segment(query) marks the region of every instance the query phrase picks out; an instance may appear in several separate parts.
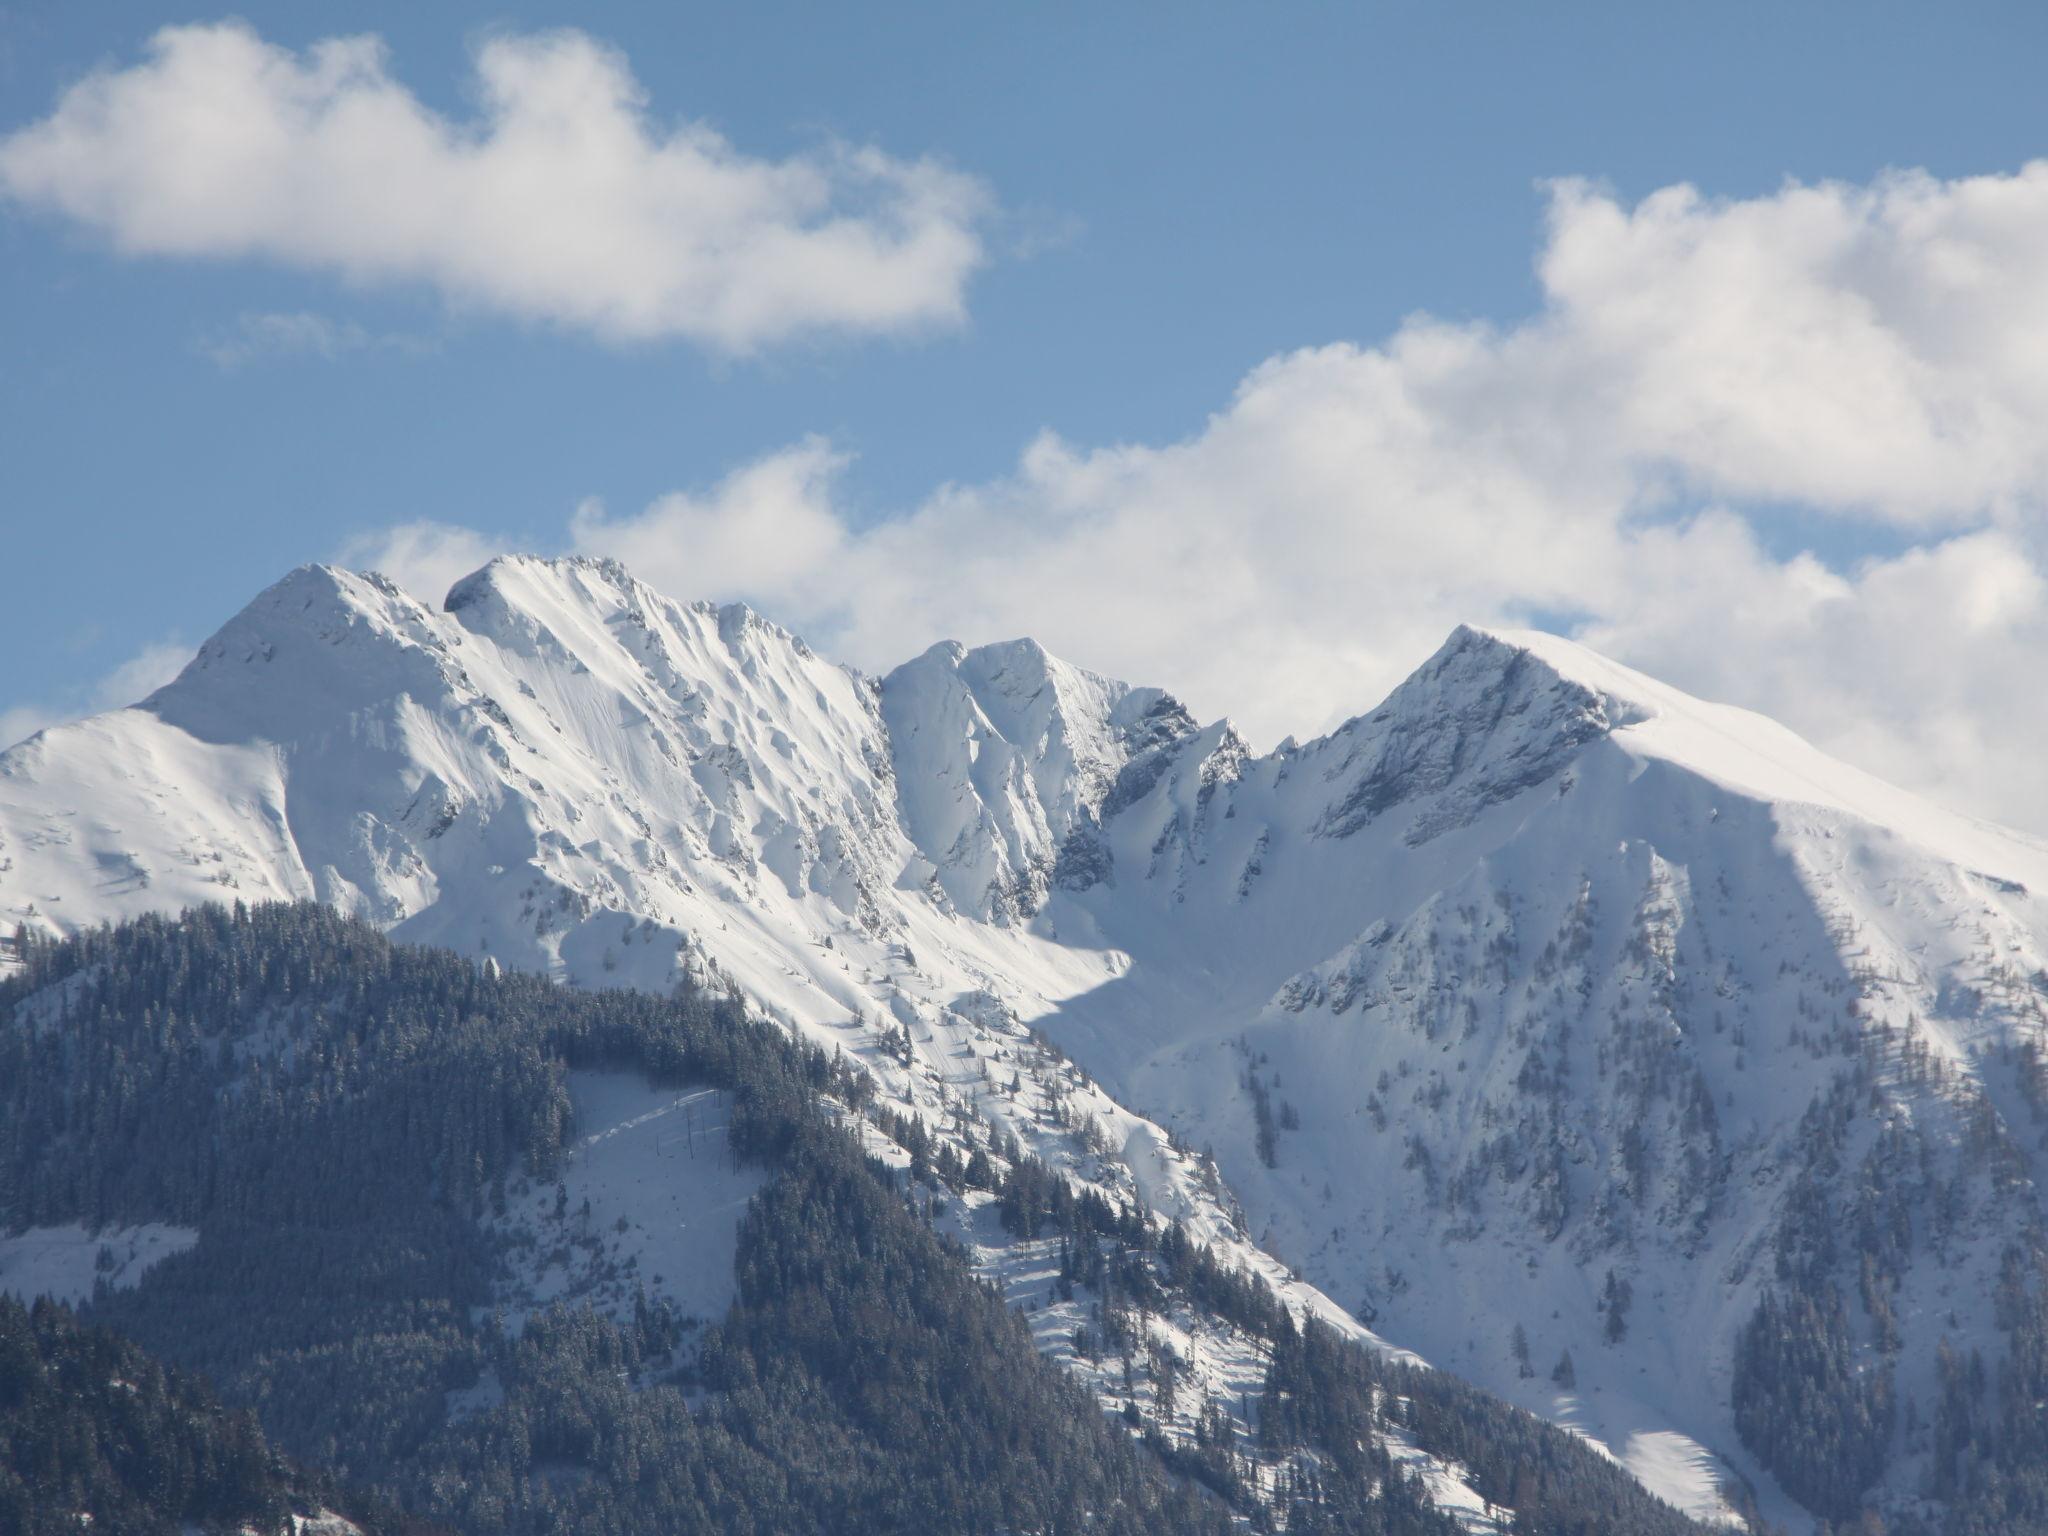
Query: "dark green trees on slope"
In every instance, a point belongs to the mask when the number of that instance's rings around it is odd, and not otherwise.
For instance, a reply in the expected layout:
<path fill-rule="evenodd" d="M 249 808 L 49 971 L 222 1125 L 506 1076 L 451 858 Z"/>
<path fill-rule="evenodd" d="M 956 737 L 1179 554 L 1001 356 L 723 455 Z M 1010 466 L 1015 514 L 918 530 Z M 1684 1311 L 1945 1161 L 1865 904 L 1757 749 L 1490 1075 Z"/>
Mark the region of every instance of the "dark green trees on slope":
<path fill-rule="evenodd" d="M 533 1533 L 1187 1532 L 1273 1527 L 1277 1508 L 1293 1530 L 1445 1536 L 1453 1527 L 1389 1453 L 1394 1434 L 1460 1466 L 1486 1498 L 1518 1505 L 1517 1532 L 1694 1536 L 1700 1531 L 1571 1437 L 1439 1373 L 1395 1367 L 1291 1316 L 1260 1280 L 1225 1268 L 1178 1229 L 1108 1203 L 986 1134 L 964 1160 L 923 1125 L 876 1108 L 865 1072 L 755 1021 L 725 997 L 574 992 L 535 977 L 493 974 L 449 952 L 409 949 L 314 905 L 153 918 L 28 950 L 24 971 L 0 985 L 0 1218 L 8 1226 L 172 1220 L 202 1234 L 133 1289 L 97 1297 L 90 1316 L 212 1380 L 291 1453 L 453 1531 Z M 497 1254 L 481 1220 L 520 1178 L 551 1178 L 571 1133 L 567 1070 L 608 1069 L 728 1090 L 734 1152 L 772 1172 L 739 1229 L 738 1301 L 688 1363 L 673 1353 L 678 1321 L 649 1299 L 619 1322 L 584 1307 L 539 1312 L 517 1331 L 492 1321 Z M 1152 1310 L 1190 1304 L 1259 1339 L 1271 1362 L 1253 1440 L 1213 1413 L 1194 1446 L 1105 1418 L 1095 1399 L 1037 1353 L 1022 1322 L 914 1212 L 919 1193 L 862 1151 L 845 1118 L 870 1110 L 925 1182 L 993 1190 L 1014 1232 L 1062 1239 L 1063 1280 L 1100 1296 L 1106 1337 Z M 486 1408 L 451 1418 L 448 1397 L 487 1380 L 502 1390 Z"/>
<path fill-rule="evenodd" d="M 330 1487 L 295 1470 L 271 1452 L 251 1414 L 224 1412 L 200 1382 L 165 1369 L 134 1345 L 107 1331 L 81 1327 L 67 1309 L 44 1300 L 30 1307 L 0 1295 L 0 1530 L 20 1536 L 74 1536 L 83 1528 L 132 1536 L 249 1529 L 267 1534 L 290 1530 L 291 1516 L 349 1507 Z M 365 1529 L 385 1531 L 384 1522 L 368 1522 Z"/>
<path fill-rule="evenodd" d="M 169 1220 L 199 1228 L 200 1243 L 94 1307 L 93 1316 L 217 1382 L 229 1400 L 253 1406 L 282 1445 L 449 1526 L 479 1532 L 1224 1531 L 1224 1506 L 1167 1474 L 1034 1349 L 1022 1325 L 916 1217 L 819 1097 L 860 1104 L 867 1079 L 715 998 L 576 993 L 533 977 L 491 975 L 448 953 L 407 949 L 318 907 L 279 907 L 144 921 L 34 950 L 25 972 L 0 986 L 0 1191 L 9 1224 Z M 670 1380 L 671 1322 L 654 1307 L 623 1327 L 590 1310 L 544 1314 L 514 1336 L 489 1322 L 494 1255 L 477 1217 L 519 1170 L 548 1176 L 568 1131 L 567 1068 L 618 1068 L 730 1090 L 734 1149 L 780 1173 L 741 1231 L 741 1304 L 704 1345 L 700 1382 Z M 493 1371 L 503 1403 L 451 1424 L 446 1396 Z"/>

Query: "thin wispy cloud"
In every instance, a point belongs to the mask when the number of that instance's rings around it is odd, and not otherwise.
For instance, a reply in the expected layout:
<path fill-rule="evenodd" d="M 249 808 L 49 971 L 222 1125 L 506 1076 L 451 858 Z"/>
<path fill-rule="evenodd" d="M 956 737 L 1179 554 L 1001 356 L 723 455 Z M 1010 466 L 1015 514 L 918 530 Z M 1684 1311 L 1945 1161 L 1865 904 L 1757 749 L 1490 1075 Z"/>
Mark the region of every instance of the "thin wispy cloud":
<path fill-rule="evenodd" d="M 67 90 L 49 115 L 0 139 L 0 195 L 96 231 L 129 256 L 259 259 L 369 285 L 425 285 L 458 308 L 547 323 L 621 342 L 679 339 L 738 355 L 808 335 L 911 335 L 963 321 L 968 281 L 986 258 L 981 226 L 994 204 L 980 181 L 929 159 L 903 159 L 872 146 L 830 143 L 780 159 L 752 156 L 703 124 L 657 116 L 623 56 L 576 30 L 490 38 L 475 54 L 478 115 L 457 121 L 429 109 L 393 75 L 386 49 L 376 37 L 331 38 L 299 53 L 272 45 L 241 23 L 164 28 L 139 64 L 99 70 Z"/>
<path fill-rule="evenodd" d="M 383 352 L 417 355 L 435 350 L 433 340 L 405 333 L 374 332 L 356 322 L 302 311 L 298 312 L 244 312 L 231 325 L 205 335 L 199 342 L 199 351 L 219 367 L 231 371 L 267 360 L 301 357 L 332 361 L 350 354 Z"/>
<path fill-rule="evenodd" d="M 138 702 L 174 678 L 192 657 L 194 649 L 173 636 L 147 643 L 87 687 L 62 700 L 17 703 L 0 709 L 0 751 L 38 732 L 84 714 L 119 708 Z"/>

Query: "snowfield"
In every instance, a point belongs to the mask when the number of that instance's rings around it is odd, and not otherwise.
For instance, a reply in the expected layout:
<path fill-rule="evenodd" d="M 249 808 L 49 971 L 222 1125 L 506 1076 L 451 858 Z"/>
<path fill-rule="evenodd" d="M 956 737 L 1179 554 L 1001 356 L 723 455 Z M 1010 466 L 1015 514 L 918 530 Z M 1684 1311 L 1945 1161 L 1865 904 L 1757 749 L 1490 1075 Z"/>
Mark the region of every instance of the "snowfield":
<path fill-rule="evenodd" d="M 43 1296 L 74 1306 L 90 1300 L 100 1279 L 116 1290 L 135 1287 L 154 1264 L 193 1245 L 198 1238 L 197 1230 L 152 1222 L 91 1231 L 81 1223 L 26 1228 L 13 1234 L 0 1234 L 0 1291 L 27 1303 Z"/>
<path fill-rule="evenodd" d="M 623 1322 L 632 1320 L 636 1295 L 667 1302 L 679 1317 L 701 1325 L 721 1319 L 736 1298 L 737 1225 L 765 1176 L 755 1167 L 736 1167 L 726 1145 L 727 1105 L 718 1091 L 656 1089 L 636 1074 L 578 1071 L 567 1074 L 577 1133 L 556 1179 L 516 1193 L 492 1227 L 508 1244 L 512 1279 L 500 1298 L 500 1313 L 516 1328 L 531 1312 L 557 1302 L 588 1304 Z"/>
<path fill-rule="evenodd" d="M 971 650 L 943 644 L 880 680 L 835 665 L 746 608 L 671 603 L 608 562 L 495 560 L 431 608 L 379 577 L 310 566 L 257 597 L 172 684 L 135 707 L 46 731 L 0 756 L 0 920 L 56 930 L 209 900 L 315 897 L 422 940 L 585 985 L 730 984 L 767 1015 L 866 1064 L 893 1107 L 1001 1129 L 1073 1176 L 1172 1217 L 1355 1335 L 1398 1345 L 1591 1438 L 1674 1504 L 1725 1519 L 1738 1483 L 1772 1521 L 1808 1523 L 1738 1441 L 1730 1401 L 1735 1338 L 1813 1201 L 1853 1222 L 1892 1190 L 1923 1233 L 1890 1276 L 1899 1393 L 1927 1404 L 1939 1340 L 1995 1347 L 1990 1298 L 2002 1249 L 2037 1220 L 2043 1086 L 2029 1064 L 2048 1031 L 2048 844 L 1944 812 L 1824 756 L 1767 719 L 1689 698 L 1556 637 L 1461 630 L 1388 700 L 1322 739 L 1257 755 L 1227 722 L 1201 726 L 1171 696 L 1089 675 L 1026 641 Z M 657 1274 L 688 1309 L 714 1315 L 745 1181 L 674 1156 L 673 1136 L 715 1138 L 716 1105 L 590 1078 L 576 1085 L 587 1136 L 555 1189 L 528 1189 L 507 1219 L 532 1236 L 523 1294 L 618 1300 Z M 1044 1346 L 1080 1371 L 1065 1303 L 1040 1307 L 1045 1255 L 1005 1242 L 970 1200 L 946 1217 L 986 1271 L 1031 1309 Z M 1255 1365 L 1216 1323 L 1191 1318 L 1171 1342 L 1205 1392 L 1235 1411 Z M 1870 1106 L 1837 1131 L 1822 1109 L 1846 1073 Z M 1900 1435 L 1893 1486 L 1915 1488 L 1926 1447 Z M 1988 1136 L 2021 1175 L 1994 1187 L 1980 1153 Z"/>

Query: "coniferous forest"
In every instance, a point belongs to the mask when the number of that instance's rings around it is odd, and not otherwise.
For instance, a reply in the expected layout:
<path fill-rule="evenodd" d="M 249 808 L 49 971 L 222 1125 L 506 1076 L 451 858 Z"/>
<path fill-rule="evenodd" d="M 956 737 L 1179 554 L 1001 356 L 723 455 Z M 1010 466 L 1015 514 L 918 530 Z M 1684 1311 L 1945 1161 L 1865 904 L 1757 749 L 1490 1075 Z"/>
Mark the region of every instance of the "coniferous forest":
<path fill-rule="evenodd" d="M 106 1330 L 82 1327 L 68 1309 L 46 1300 L 28 1306 L 0 1294 L 0 1531 L 38 1536 L 77 1532 L 79 1511 L 91 1511 L 94 1528 L 147 1536 L 192 1531 L 285 1531 L 293 1517 L 337 1509 L 374 1532 L 400 1532 L 408 1523 L 388 1514 L 367 1515 L 325 1480 L 297 1469 L 271 1451 L 250 1412 L 223 1410 L 202 1381 L 165 1368 L 133 1344 Z"/>
<path fill-rule="evenodd" d="M 1388 1364 L 1291 1315 L 1261 1282 L 1223 1267 L 1178 1229 L 1084 1192 L 998 1138 L 963 1160 L 916 1121 L 877 1107 L 864 1071 L 755 1020 L 724 995 L 584 992 L 389 941 L 369 926 L 310 904 L 157 917 L 24 948 L 22 970 L 0 987 L 0 1197 L 9 1227 L 169 1221 L 201 1233 L 133 1289 L 99 1289 L 86 1319 L 207 1380 L 281 1447 L 360 1501 L 463 1532 L 1187 1531 L 1266 1528 L 1446 1535 L 1456 1528 L 1393 1461 L 1389 1431 L 1460 1465 L 1521 1532 L 1681 1533 L 1698 1529 L 1569 1436 L 1435 1372 Z M 676 1349 L 680 1321 L 644 1297 L 627 1318 L 560 1305 L 510 1327 L 494 1312 L 491 1213 L 514 1182 L 550 1179 L 572 1131 L 567 1072 L 607 1068 L 730 1093 L 732 1152 L 771 1174 L 739 1228 L 738 1301 L 687 1356 Z M 1095 1398 L 1036 1352 L 1024 1324 L 919 1215 L 919 1193 L 977 1183 L 996 1192 L 1007 1224 L 1062 1240 L 1063 1280 L 1102 1296 L 1103 1348 L 1115 1348 L 1133 1313 L 1188 1298 L 1260 1340 L 1270 1365 L 1253 1440 L 1213 1415 L 1190 1442 L 1103 1413 Z M 147 1454 L 185 1466 L 267 1467 L 256 1429 L 240 1428 L 212 1461 L 179 1448 L 205 1414 L 146 1425 Z M 903 1171 L 869 1157 L 849 1123 L 859 1115 L 910 1154 Z M 490 1407 L 451 1416 L 449 1400 L 489 1376 L 503 1391 Z M 98 1489 L 91 1463 L 51 1471 L 46 1454 L 30 1476 Z M 290 1489 L 258 1479 L 248 1485 L 270 1511 Z"/>

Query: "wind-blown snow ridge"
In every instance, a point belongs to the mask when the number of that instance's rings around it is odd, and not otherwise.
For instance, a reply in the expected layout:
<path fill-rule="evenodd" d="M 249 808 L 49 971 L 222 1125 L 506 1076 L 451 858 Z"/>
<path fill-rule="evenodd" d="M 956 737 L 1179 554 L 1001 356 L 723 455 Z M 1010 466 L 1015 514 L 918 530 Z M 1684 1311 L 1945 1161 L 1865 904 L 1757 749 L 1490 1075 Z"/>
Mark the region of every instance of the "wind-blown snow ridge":
<path fill-rule="evenodd" d="M 1733 1432 L 1732 1345 L 1808 1202 L 1852 1212 L 1901 1135 L 1925 1149 L 1911 1194 L 1947 1225 L 1897 1262 L 1898 1349 L 1864 1356 L 1924 1398 L 1940 1333 L 1996 1344 L 1987 1300 L 1999 1252 L 2039 1216 L 2033 1185 L 1992 1190 L 1962 1152 L 1991 1123 L 2033 1177 L 2032 1088 L 2017 1063 L 2048 1039 L 2048 846 L 1932 807 L 1824 755 L 1765 718 L 1689 697 L 1553 635 L 1461 629 L 1384 703 L 1321 739 L 1256 756 L 1226 721 L 1201 727 L 1172 696 L 1070 667 L 1031 642 L 934 648 L 879 680 L 833 664 L 746 607 L 673 603 L 608 561 L 497 559 L 429 607 L 377 575 L 304 567 L 259 596 L 143 704 L 44 732 L 0 757 L 0 919 L 63 928 L 215 898 L 317 897 L 421 939 L 587 984 L 723 980 L 792 1028 L 860 1055 L 893 1101 L 941 1125 L 974 1116 L 1119 1198 L 1138 1198 L 1267 1273 L 1291 1299 L 1364 1337 L 1363 1324 L 1603 1443 L 1661 1493 L 1701 1513 L 1726 1512 L 1714 1459 L 1725 1456 L 1774 1520 L 1798 1515 Z M 1822 1149 L 1811 1126 L 1849 1078 L 1865 1104 Z M 1220 1333 L 1188 1344 L 1221 1390 L 1244 1366 Z M 1605 1343 L 1607 1273 L 1634 1295 L 1624 1343 Z M 1907 1490 L 1925 1453 L 1901 1434 L 1891 1458 Z M 1167 1135 L 1214 1150 L 1223 1191 Z M 1507 1341 L 1519 1321 L 1539 1358 L 1526 1373 Z M 1550 1364 L 1569 1350 L 1577 1386 L 1552 1386 Z M 1060 1044 L 1093 1079 L 1044 1050 L 1029 1030 Z"/>
<path fill-rule="evenodd" d="M 1632 754 L 1673 763 L 1751 798 L 1776 803 L 1801 803 L 1845 813 L 1892 831 L 1957 862 L 2038 884 L 2048 872 L 2048 844 L 2029 834 L 1956 814 L 1820 752 L 1791 730 L 1765 716 L 1738 707 L 1701 701 L 1563 638 L 1537 631 L 1460 630 L 1524 652 L 1560 677 L 1608 700 L 1616 741 Z"/>

